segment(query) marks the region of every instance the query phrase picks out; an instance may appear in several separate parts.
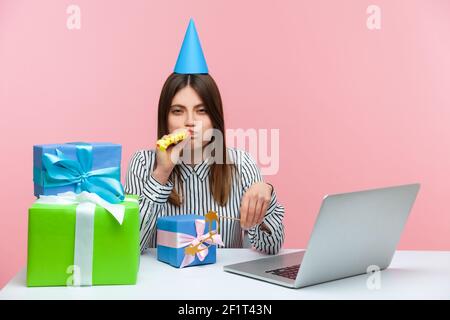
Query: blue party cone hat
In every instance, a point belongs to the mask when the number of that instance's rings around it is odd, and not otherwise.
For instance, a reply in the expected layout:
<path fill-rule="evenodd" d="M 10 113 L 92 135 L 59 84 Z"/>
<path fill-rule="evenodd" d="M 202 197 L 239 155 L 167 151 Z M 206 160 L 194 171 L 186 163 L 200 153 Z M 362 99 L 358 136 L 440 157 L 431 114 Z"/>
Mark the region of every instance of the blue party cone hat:
<path fill-rule="evenodd" d="M 191 18 L 183 41 L 182 45 L 174 70 L 175 73 L 182 74 L 208 74 L 208 68 L 196 29 L 193 19 Z"/>

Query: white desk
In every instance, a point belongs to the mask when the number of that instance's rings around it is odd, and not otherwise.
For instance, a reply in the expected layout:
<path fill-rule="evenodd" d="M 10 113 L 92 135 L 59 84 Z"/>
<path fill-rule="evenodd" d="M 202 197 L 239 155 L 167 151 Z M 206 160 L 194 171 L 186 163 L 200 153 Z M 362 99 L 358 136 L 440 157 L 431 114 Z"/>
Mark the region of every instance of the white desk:
<path fill-rule="evenodd" d="M 264 257 L 265 256 L 249 249 L 218 249 L 216 264 L 177 269 L 156 260 L 155 250 L 151 249 L 141 256 L 140 269 L 137 286 L 129 286 L 57 287 L 26 288 L 26 269 L 21 270 L 0 292 L 0 299 L 181 299 L 247 299 L 251 300 L 270 299 L 450 299 L 450 251 L 397 251 L 390 268 L 381 272 L 381 289 L 369 290 L 366 284 L 369 275 L 362 275 L 326 283 L 301 289 L 291 289 L 228 273 L 223 271 L 223 265 Z M 296 251 L 292 250 L 282 250 L 281 254 Z M 206 288 L 219 288 L 214 292 Z"/>

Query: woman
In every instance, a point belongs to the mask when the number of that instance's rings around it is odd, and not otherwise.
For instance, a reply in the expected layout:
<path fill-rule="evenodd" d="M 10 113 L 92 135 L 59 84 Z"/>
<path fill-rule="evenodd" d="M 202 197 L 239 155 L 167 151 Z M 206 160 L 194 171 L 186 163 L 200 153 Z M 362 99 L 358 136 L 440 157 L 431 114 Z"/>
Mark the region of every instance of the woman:
<path fill-rule="evenodd" d="M 160 97 L 158 111 L 158 137 L 164 138 L 167 134 L 183 130 L 188 130 L 188 137 L 175 145 L 169 146 L 166 151 L 156 150 L 142 150 L 135 153 L 130 162 L 126 178 L 125 189 L 126 193 L 139 195 L 141 226 L 141 253 L 147 248 L 156 246 L 156 221 L 158 217 L 168 215 L 193 214 L 204 215 L 211 210 L 216 211 L 220 217 L 220 230 L 225 247 L 236 248 L 243 246 L 242 229 L 248 230 L 248 239 L 252 246 L 263 253 L 274 254 L 278 252 L 284 242 L 284 229 L 283 224 L 284 208 L 278 203 L 272 186 L 264 182 L 256 163 L 247 152 L 226 147 L 224 117 L 220 92 L 214 80 L 207 72 L 206 64 L 199 43 L 185 43 L 190 39 L 199 39 L 188 35 L 189 31 L 196 32 L 191 21 L 173 74 L 169 76 L 164 85 Z M 200 61 L 192 62 L 192 54 L 185 54 L 184 50 L 190 50 L 201 52 Z M 185 55 L 191 59 L 187 62 L 181 61 Z M 209 156 L 206 152 L 207 148 L 212 151 Z M 198 69 L 199 64 L 204 68 Z M 216 131 L 216 135 L 209 134 Z M 193 64 L 197 69 L 192 69 Z"/>

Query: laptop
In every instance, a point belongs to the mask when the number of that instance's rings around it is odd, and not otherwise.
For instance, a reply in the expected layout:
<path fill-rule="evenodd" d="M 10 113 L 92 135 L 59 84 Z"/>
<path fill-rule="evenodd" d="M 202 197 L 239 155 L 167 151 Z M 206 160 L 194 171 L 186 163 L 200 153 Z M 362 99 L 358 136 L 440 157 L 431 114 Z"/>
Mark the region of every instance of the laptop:
<path fill-rule="evenodd" d="M 306 251 L 302 251 L 224 266 L 225 271 L 257 279 L 292 288 L 299 288 L 367 273 L 369 267 L 378 270 L 384 270 L 390 265 L 402 232 L 419 190 L 421 184 L 410 184 L 362 191 L 324 196 Z"/>

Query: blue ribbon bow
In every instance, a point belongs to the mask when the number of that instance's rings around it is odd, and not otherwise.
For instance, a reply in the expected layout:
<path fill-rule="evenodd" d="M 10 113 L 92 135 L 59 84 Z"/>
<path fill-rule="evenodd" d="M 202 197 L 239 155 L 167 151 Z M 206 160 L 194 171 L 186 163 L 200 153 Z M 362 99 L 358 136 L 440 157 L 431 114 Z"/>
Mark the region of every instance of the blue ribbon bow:
<path fill-rule="evenodd" d="M 76 184 L 76 188 L 75 192 L 78 193 L 85 191 L 98 194 L 103 199 L 111 203 L 118 203 L 124 200 L 124 193 L 123 188 L 120 182 L 116 177 L 120 176 L 120 167 L 111 167 L 94 170 L 92 170 L 92 146 L 88 144 L 81 144 L 76 146 L 76 152 L 78 161 L 68 159 L 61 150 L 56 149 L 56 155 L 48 153 L 43 153 L 43 164 L 46 170 L 44 178 L 44 185 L 48 187 L 55 187 Z"/>

